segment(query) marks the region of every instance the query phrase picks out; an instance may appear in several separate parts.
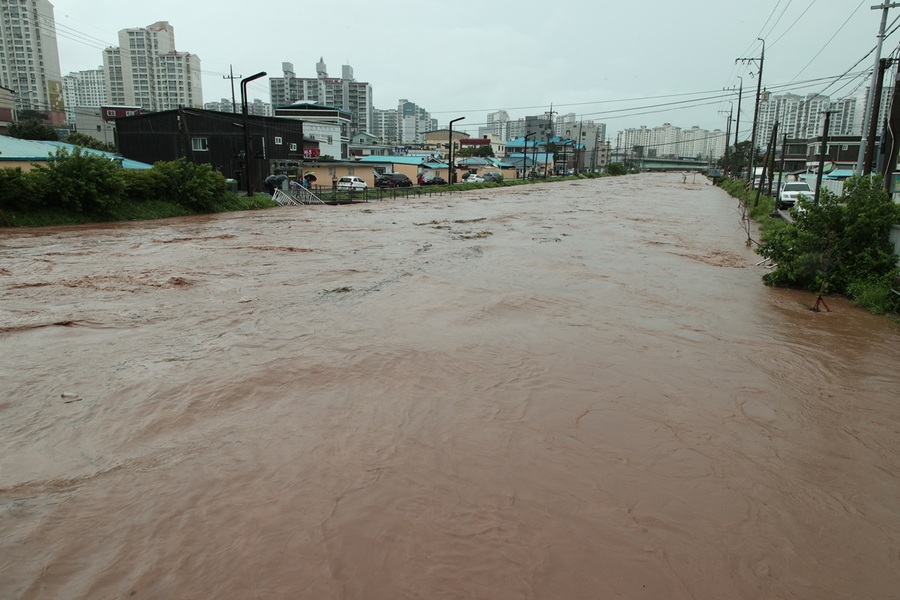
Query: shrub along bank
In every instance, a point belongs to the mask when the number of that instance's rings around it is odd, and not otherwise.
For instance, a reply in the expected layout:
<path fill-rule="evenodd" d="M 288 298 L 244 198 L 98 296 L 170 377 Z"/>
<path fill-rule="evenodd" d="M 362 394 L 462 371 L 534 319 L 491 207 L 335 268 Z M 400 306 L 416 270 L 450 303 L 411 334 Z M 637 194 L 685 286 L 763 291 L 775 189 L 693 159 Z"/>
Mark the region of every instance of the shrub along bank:
<path fill-rule="evenodd" d="M 897 256 L 889 239 L 891 224 L 900 223 L 900 208 L 884 190 L 880 178 L 856 176 L 845 183 L 844 196 L 838 197 L 826 190 L 821 190 L 818 206 L 805 199 L 799 205 L 806 212 L 795 212 L 792 223 L 770 216 L 775 205 L 771 197 L 761 197 L 758 206 L 754 206 L 755 192 L 749 193 L 743 180 L 726 179 L 720 182 L 721 187 L 743 202 L 749 213 L 760 225 L 760 242 L 755 252 L 776 264 L 775 268 L 762 277 L 767 285 L 800 288 L 817 292 L 847 296 L 863 307 L 877 314 L 900 312 L 900 295 L 891 290 L 900 274 Z"/>
<path fill-rule="evenodd" d="M 76 147 L 72 152 L 60 148 L 48 163 L 28 172 L 17 169 L 0 169 L 0 226 L 39 226 L 163 218 L 204 213 L 263 208 L 276 205 L 267 196 L 259 195 L 252 198 L 241 197 L 227 190 L 225 178 L 207 165 L 196 165 L 183 159 L 157 163 L 149 170 L 126 170 L 103 156 L 87 153 Z"/>

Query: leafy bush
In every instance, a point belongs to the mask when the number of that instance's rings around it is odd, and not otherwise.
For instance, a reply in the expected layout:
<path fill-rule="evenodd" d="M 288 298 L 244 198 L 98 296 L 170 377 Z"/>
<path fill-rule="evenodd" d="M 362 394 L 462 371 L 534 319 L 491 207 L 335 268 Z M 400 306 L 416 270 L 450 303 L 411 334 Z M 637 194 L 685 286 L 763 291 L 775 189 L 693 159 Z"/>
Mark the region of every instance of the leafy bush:
<path fill-rule="evenodd" d="M 47 187 L 45 183 L 46 178 L 36 172 L 23 172 L 21 168 L 0 169 L 0 210 L 33 210 L 42 207 L 45 203 Z"/>
<path fill-rule="evenodd" d="M 163 161 L 155 163 L 153 169 L 154 189 L 158 198 L 175 202 L 184 207 L 197 212 L 213 212 L 224 200 L 227 189 L 225 178 L 219 173 L 215 172 L 209 164 L 196 165 L 183 158 L 173 161 Z"/>
<path fill-rule="evenodd" d="M 625 166 L 619 163 L 610 163 L 607 168 L 607 171 L 609 175 L 617 176 L 626 174 L 627 170 Z"/>
<path fill-rule="evenodd" d="M 818 206 L 802 201 L 803 207 L 807 209 L 805 215 L 798 215 L 794 222 L 766 237 L 756 252 L 778 264 L 776 269 L 764 276 L 765 283 L 817 290 L 824 285 L 825 292 L 848 295 L 868 302 L 875 296 L 883 295 L 883 288 L 898 274 L 897 257 L 889 240 L 889 231 L 892 224 L 900 222 L 900 205 L 895 204 L 881 186 L 881 179 L 856 176 L 845 183 L 845 195 L 839 198 L 823 189 Z"/>
<path fill-rule="evenodd" d="M 141 169 L 139 170 L 128 170 L 124 171 L 125 195 L 129 202 L 143 202 L 158 199 L 163 195 L 159 189 L 158 180 L 159 179 L 152 169 Z"/>
<path fill-rule="evenodd" d="M 62 148 L 57 149 L 55 155 L 51 156 L 47 166 L 39 166 L 37 170 L 46 175 L 47 194 L 48 204 L 65 210 L 92 215 L 98 215 L 111 212 L 122 201 L 125 186 L 121 167 L 113 161 L 104 156 L 87 152 L 77 146 L 71 153 Z"/>

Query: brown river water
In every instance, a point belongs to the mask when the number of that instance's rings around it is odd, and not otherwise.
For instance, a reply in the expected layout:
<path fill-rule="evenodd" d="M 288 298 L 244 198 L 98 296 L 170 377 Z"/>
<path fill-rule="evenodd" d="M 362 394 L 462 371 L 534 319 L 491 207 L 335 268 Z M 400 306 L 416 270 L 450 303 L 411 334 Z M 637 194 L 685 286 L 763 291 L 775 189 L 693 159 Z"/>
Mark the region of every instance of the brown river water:
<path fill-rule="evenodd" d="M 699 176 L 648 174 L 339 206 L 295 207 L 152 222 L 0 232 L 0 599 L 237 599 L 254 598 L 367 599 L 853 599 L 900 598 L 900 329 L 839 299 L 827 299 L 831 312 L 811 312 L 814 294 L 766 288 L 734 200 Z"/>

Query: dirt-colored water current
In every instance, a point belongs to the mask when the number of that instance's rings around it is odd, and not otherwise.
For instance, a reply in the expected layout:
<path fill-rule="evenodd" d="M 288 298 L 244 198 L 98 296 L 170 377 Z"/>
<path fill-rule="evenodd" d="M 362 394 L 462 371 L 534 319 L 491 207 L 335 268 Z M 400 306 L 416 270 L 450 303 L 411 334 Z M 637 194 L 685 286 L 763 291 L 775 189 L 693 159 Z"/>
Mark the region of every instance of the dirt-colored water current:
<path fill-rule="evenodd" d="M 897 598 L 900 593 L 900 335 L 895 324 L 832 298 L 829 313 L 808 311 L 813 294 L 765 288 L 733 200 L 698 176 L 683 184 L 680 174 L 650 174 L 332 207 L 293 207 L 241 214 L 0 234 L 0 598 L 67 599 L 478 599 Z"/>

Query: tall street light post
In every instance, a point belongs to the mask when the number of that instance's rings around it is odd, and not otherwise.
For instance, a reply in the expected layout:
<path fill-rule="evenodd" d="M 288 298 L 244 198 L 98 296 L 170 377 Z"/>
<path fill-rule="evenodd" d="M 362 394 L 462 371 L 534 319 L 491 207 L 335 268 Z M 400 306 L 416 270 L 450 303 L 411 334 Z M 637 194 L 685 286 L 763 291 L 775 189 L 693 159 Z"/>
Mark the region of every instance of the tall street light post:
<path fill-rule="evenodd" d="M 449 134 L 450 156 L 448 176 L 449 176 L 449 184 L 455 183 L 455 178 L 454 149 L 454 145 L 452 133 L 453 133 L 453 125 L 454 123 L 465 119 L 465 117 L 460 117 L 449 121 Z"/>
<path fill-rule="evenodd" d="M 250 147 L 250 135 L 249 130 L 248 107 L 246 88 L 247 84 L 252 81 L 267 75 L 267 72 L 260 72 L 241 80 L 241 92 L 245 150 L 245 174 L 247 182 L 247 196 L 252 198 L 254 191 L 254 184 L 252 170 L 252 159 Z"/>

